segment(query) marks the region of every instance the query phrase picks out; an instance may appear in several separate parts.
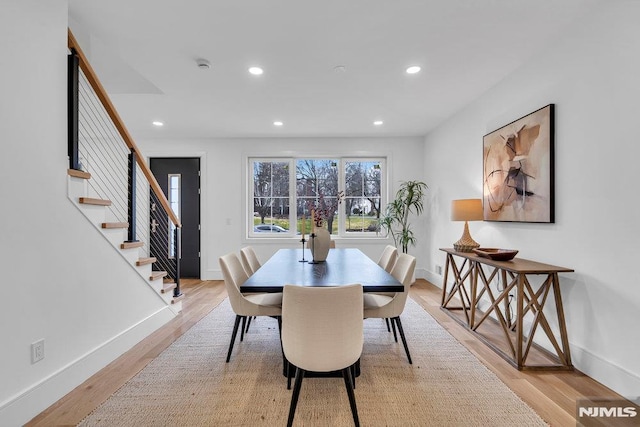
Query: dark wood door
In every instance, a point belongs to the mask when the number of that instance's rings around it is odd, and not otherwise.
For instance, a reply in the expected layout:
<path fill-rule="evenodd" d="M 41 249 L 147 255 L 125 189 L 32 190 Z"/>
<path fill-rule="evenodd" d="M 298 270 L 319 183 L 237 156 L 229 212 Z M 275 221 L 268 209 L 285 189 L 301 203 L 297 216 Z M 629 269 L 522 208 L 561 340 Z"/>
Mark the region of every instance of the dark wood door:
<path fill-rule="evenodd" d="M 177 207 L 177 215 L 182 223 L 180 265 L 180 277 L 200 278 L 200 158 L 150 158 L 150 168 L 171 205 Z"/>

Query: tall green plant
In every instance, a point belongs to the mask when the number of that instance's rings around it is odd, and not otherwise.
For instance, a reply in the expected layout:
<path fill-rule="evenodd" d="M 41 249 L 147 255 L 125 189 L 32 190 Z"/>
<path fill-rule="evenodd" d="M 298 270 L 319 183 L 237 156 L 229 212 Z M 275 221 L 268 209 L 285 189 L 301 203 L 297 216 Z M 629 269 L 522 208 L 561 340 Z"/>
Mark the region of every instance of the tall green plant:
<path fill-rule="evenodd" d="M 385 212 L 380 221 L 380 226 L 388 232 L 392 237 L 396 247 L 400 246 L 403 253 L 407 253 L 409 245 L 415 246 L 417 240 L 411 227 L 409 220 L 412 213 L 418 216 L 423 213 L 425 192 L 428 187 L 424 182 L 418 181 L 405 181 L 401 183 L 394 200 L 387 204 Z"/>

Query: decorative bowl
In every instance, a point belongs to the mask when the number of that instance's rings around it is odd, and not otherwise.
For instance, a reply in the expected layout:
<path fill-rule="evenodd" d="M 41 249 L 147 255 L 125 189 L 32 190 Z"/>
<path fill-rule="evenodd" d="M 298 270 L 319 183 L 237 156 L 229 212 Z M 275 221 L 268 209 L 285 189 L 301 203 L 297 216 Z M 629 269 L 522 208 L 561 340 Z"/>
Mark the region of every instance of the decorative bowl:
<path fill-rule="evenodd" d="M 507 261 L 513 259 L 519 251 L 510 249 L 488 248 L 477 248 L 473 250 L 477 255 L 499 261 Z"/>

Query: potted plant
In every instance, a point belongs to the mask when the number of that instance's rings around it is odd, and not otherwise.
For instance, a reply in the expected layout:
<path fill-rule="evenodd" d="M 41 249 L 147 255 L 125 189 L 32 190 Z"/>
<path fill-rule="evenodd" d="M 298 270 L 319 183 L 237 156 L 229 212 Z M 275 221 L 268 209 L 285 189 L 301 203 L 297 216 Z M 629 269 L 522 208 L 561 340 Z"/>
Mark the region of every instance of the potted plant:
<path fill-rule="evenodd" d="M 380 222 L 381 227 L 387 231 L 392 237 L 397 248 L 399 244 L 403 253 L 407 253 L 409 245 L 415 246 L 416 238 L 411 227 L 409 220 L 411 214 L 418 216 L 424 211 L 424 198 L 426 190 L 428 187 L 424 182 L 418 181 L 403 181 L 395 195 L 395 199 L 388 203 Z"/>

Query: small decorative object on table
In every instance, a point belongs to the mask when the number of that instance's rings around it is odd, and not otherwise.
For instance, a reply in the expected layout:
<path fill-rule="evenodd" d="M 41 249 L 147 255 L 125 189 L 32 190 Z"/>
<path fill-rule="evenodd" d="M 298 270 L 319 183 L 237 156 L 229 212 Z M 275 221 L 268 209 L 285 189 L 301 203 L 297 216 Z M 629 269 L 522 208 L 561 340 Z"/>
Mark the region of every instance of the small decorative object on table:
<path fill-rule="evenodd" d="M 505 261 L 512 260 L 519 251 L 510 249 L 486 248 L 477 248 L 473 250 L 477 255 L 494 260 L 501 261 Z"/>
<path fill-rule="evenodd" d="M 300 241 L 302 245 L 302 259 L 298 261 L 301 262 L 308 262 L 305 258 L 305 244 L 307 240 L 305 239 L 306 225 L 306 219 L 304 215 L 302 216 L 301 229 L 301 239 Z"/>
<path fill-rule="evenodd" d="M 321 226 L 317 226 L 317 223 L 314 219 L 313 231 L 310 235 L 310 247 L 312 254 L 312 261 L 309 263 L 314 263 L 325 262 L 330 248 L 330 242 L 331 240 L 329 231 L 325 228 Z M 312 210 L 312 218 L 315 218 L 314 213 L 316 212 Z"/>
<path fill-rule="evenodd" d="M 344 197 L 344 192 L 340 191 L 334 199 L 328 200 L 321 194 L 315 203 L 310 203 L 308 207 L 311 212 L 312 226 L 312 233 L 310 234 L 309 247 L 312 253 L 312 261 L 309 263 L 317 263 L 326 261 L 331 243 L 331 236 L 328 227 L 329 219 L 334 217 L 336 209 Z"/>

